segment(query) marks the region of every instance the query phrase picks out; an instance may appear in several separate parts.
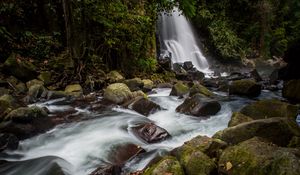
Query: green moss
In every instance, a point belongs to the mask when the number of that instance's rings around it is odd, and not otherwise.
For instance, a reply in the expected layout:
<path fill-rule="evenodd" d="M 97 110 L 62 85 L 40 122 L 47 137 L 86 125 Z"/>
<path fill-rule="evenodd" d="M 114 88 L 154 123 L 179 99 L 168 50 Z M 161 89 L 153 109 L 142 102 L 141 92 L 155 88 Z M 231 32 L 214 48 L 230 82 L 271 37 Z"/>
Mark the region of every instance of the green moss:
<path fill-rule="evenodd" d="M 236 125 L 247 122 L 252 121 L 253 119 L 243 114 L 238 112 L 234 112 L 231 117 L 231 119 L 228 124 L 228 127 L 236 126 Z"/>
<path fill-rule="evenodd" d="M 177 82 L 179 83 L 176 83 L 173 87 L 171 92 L 170 95 L 179 96 L 181 96 L 187 94 L 189 91 L 189 87 L 185 85 L 181 82 Z"/>
<path fill-rule="evenodd" d="M 165 174 L 180 175 L 184 175 L 183 169 L 182 168 L 180 164 L 176 158 L 171 156 L 167 156 L 165 157 L 157 163 L 153 165 L 149 168 L 145 170 L 144 175 L 161 175 Z"/>
<path fill-rule="evenodd" d="M 197 93 L 203 94 L 204 96 L 209 97 L 213 97 L 214 95 L 213 93 L 204 86 L 200 84 L 194 84 L 190 90 L 190 94 L 189 95 L 190 97 L 196 94 Z"/>

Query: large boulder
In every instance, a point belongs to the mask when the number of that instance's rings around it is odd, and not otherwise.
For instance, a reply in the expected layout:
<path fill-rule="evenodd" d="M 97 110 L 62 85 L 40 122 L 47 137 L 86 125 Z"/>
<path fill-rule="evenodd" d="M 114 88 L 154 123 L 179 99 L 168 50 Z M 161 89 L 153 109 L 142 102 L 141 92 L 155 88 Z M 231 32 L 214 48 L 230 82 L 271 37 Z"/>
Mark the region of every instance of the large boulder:
<path fill-rule="evenodd" d="M 170 175 L 168 174 L 177 175 L 184 175 L 184 172 L 180 164 L 176 158 L 171 156 L 167 156 L 165 157 L 157 163 L 153 165 L 149 168 L 145 170 L 144 175 Z"/>
<path fill-rule="evenodd" d="M 3 67 L 5 72 L 6 73 L 15 77 L 16 77 L 21 80 L 26 81 L 30 80 L 35 78 L 37 74 L 36 67 L 30 62 L 22 58 L 18 55 L 14 53 L 13 52 L 5 62 Z"/>
<path fill-rule="evenodd" d="M 133 95 L 132 93 L 126 84 L 122 83 L 115 83 L 110 85 L 105 89 L 104 94 L 104 99 L 108 100 L 116 104 L 120 104 L 125 102 L 133 97 Z"/>
<path fill-rule="evenodd" d="M 112 71 L 107 74 L 107 79 L 109 83 L 115 83 L 123 81 L 125 78 L 118 72 L 116 71 Z"/>
<path fill-rule="evenodd" d="M 235 146 L 229 147 L 225 149 L 221 156 L 218 164 L 219 168 L 219 172 L 222 174 L 239 175 L 247 175 L 251 174 L 260 175 L 265 175 L 269 174 L 276 175 L 283 175 L 281 174 L 290 175 L 298 175 L 300 171 L 300 159 L 299 157 L 300 151 L 296 149 L 286 148 L 282 148 L 275 145 L 261 138 L 254 137 Z"/>
<path fill-rule="evenodd" d="M 154 86 L 154 84 L 152 80 L 148 79 L 143 79 L 142 81 L 144 85 L 143 87 L 143 91 L 146 92 L 148 92 L 152 90 Z"/>
<path fill-rule="evenodd" d="M 141 147 L 131 143 L 126 143 L 122 144 L 118 144 L 114 146 L 110 149 L 108 158 L 109 162 L 113 163 L 115 165 L 122 165 L 132 158 L 138 155 L 140 153 L 145 151 L 141 148 Z"/>
<path fill-rule="evenodd" d="M 203 116 L 209 116 L 214 115 L 220 111 L 221 107 L 221 106 L 217 101 L 209 99 L 203 98 L 203 96 L 199 94 L 197 94 L 192 97 L 187 98 L 183 103 L 176 108 L 176 111 L 180 113 L 183 113 L 189 115 L 198 116 L 196 117 Z"/>
<path fill-rule="evenodd" d="M 0 133 L 0 152 L 4 151 L 5 150 L 14 150 L 18 148 L 19 142 L 18 138 L 15 135 L 7 133 Z"/>
<path fill-rule="evenodd" d="M 27 95 L 24 100 L 25 102 L 30 103 L 34 103 L 40 100 L 41 99 L 43 99 L 47 97 L 48 91 L 44 86 L 40 84 L 38 84 L 30 86 L 29 90 L 28 91 Z"/>
<path fill-rule="evenodd" d="M 142 89 L 144 85 L 143 81 L 139 78 L 132 78 L 134 79 L 125 80 L 124 83 L 128 86 L 131 91 L 135 91 L 140 90 Z"/>
<path fill-rule="evenodd" d="M 43 81 L 45 85 L 47 85 L 51 84 L 51 80 L 52 76 L 51 72 L 47 71 L 43 71 L 45 72 L 41 72 L 38 77 L 39 80 Z"/>
<path fill-rule="evenodd" d="M 207 97 L 213 97 L 214 95 L 213 93 L 204 86 L 200 84 L 196 83 L 198 84 L 195 84 L 191 87 L 189 96 L 191 97 L 196 94 L 199 93 Z"/>
<path fill-rule="evenodd" d="M 11 76 L 6 79 L 6 80 L 10 87 L 12 87 L 15 92 L 15 93 L 19 94 L 23 94 L 26 93 L 27 89 L 25 83 L 22 82 L 15 78 L 16 77 Z"/>
<path fill-rule="evenodd" d="M 103 165 L 99 167 L 95 170 L 88 175 L 117 175 L 121 174 L 122 170 L 120 166 L 118 165 L 106 164 L 108 165 Z"/>
<path fill-rule="evenodd" d="M 12 111 L 6 116 L 4 120 L 6 121 L 11 120 L 14 122 L 26 123 L 30 122 L 35 119 L 38 118 L 43 118 L 48 116 L 47 112 L 41 108 L 33 106 L 34 107 L 21 107 L 16 109 Z"/>
<path fill-rule="evenodd" d="M 83 90 L 81 86 L 82 85 L 76 84 L 72 84 L 70 85 L 69 85 L 65 87 L 65 91 L 66 93 L 71 95 L 75 97 L 81 97 L 83 94 Z"/>
<path fill-rule="evenodd" d="M 134 127 L 131 128 L 134 134 L 141 139 L 148 143 L 154 143 L 159 142 L 165 140 L 170 137 L 170 134 L 164 129 L 152 123 L 146 123 L 138 126 Z"/>
<path fill-rule="evenodd" d="M 239 112 L 234 112 L 231 117 L 231 119 L 228 124 L 228 127 L 232 127 L 238 125 L 242 123 L 248 122 L 253 120 L 252 118 L 243 114 Z"/>
<path fill-rule="evenodd" d="M 241 109 L 240 113 L 241 113 L 255 120 L 256 119 L 260 119 L 276 117 L 285 117 L 293 119 L 295 119 L 297 115 L 299 107 L 274 99 L 269 99 L 265 100 L 261 100 L 247 105 Z"/>
<path fill-rule="evenodd" d="M 15 101 L 15 99 L 10 95 L 7 94 L 0 97 L 0 122 L 2 117 L 3 117 L 2 114 L 6 112 L 8 110 L 12 108 L 13 108 Z"/>
<path fill-rule="evenodd" d="M 137 100 L 135 100 L 131 106 L 132 109 L 137 112 L 143 115 L 147 116 L 155 112 L 156 111 L 160 110 L 162 108 L 159 105 L 153 102 L 146 98 L 142 97 L 138 97 Z"/>
<path fill-rule="evenodd" d="M 229 86 L 229 94 L 241 95 L 251 97 L 256 97 L 260 95 L 261 91 L 261 85 L 257 84 L 255 81 L 251 80 L 243 79 L 245 80 L 237 80 L 232 82 Z"/>
<path fill-rule="evenodd" d="M 44 82 L 36 79 L 32 79 L 34 80 L 31 80 L 27 82 L 26 83 L 27 88 L 29 89 L 31 86 L 40 85 L 44 86 Z"/>
<path fill-rule="evenodd" d="M 291 101 L 299 103 L 300 101 L 300 79 L 295 79 L 293 80 L 292 80 L 285 82 L 283 88 L 282 92 L 282 96 L 286 98 Z"/>
<path fill-rule="evenodd" d="M 173 96 L 181 96 L 185 95 L 189 93 L 189 87 L 185 85 L 181 82 L 179 82 L 175 84 L 172 88 L 170 95 Z"/>
<path fill-rule="evenodd" d="M 249 122 L 243 123 L 233 127 L 227 128 L 223 130 L 216 133 L 213 137 L 214 138 L 222 140 L 230 144 L 236 144 L 249 139 L 256 136 L 264 138 L 280 146 L 287 146 L 293 136 L 300 136 L 300 129 L 294 120 L 286 118 L 270 118 L 268 119 L 264 119 L 256 120 Z"/>

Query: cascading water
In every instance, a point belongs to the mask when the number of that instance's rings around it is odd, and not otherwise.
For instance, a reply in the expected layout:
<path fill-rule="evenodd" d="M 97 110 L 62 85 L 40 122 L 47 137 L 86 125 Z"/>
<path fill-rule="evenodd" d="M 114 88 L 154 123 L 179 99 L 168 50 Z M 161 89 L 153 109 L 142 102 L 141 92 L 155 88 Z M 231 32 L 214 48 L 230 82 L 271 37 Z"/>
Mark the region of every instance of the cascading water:
<path fill-rule="evenodd" d="M 192 26 L 185 16 L 181 14 L 177 7 L 173 9 L 172 13 L 162 13 L 159 17 L 158 25 L 159 31 L 161 48 L 162 52 L 167 51 L 171 54 L 171 58 L 173 63 L 182 63 L 188 61 L 192 61 L 193 65 L 200 71 L 206 73 L 210 72 L 208 63 L 200 48 L 198 46 L 197 41 L 193 32 Z"/>

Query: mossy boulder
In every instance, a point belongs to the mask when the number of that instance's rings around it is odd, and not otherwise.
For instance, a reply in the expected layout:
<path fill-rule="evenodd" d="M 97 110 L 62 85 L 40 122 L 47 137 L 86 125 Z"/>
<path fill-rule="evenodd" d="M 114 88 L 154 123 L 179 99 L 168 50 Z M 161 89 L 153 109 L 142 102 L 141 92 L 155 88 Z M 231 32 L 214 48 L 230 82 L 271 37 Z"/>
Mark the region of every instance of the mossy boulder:
<path fill-rule="evenodd" d="M 109 83 L 115 83 L 123 81 L 125 78 L 118 72 L 116 71 L 112 71 L 107 74 L 107 79 Z"/>
<path fill-rule="evenodd" d="M 47 85 L 51 84 L 51 79 L 52 75 L 51 72 L 47 71 L 43 71 L 45 72 L 41 72 L 38 77 L 39 80 L 43 81 L 45 85 Z"/>
<path fill-rule="evenodd" d="M 34 103 L 40 100 L 41 99 L 43 99 L 47 97 L 48 91 L 44 86 L 40 84 L 35 84 L 37 85 L 30 86 L 29 90 L 28 91 L 27 95 L 24 100 L 27 103 Z"/>
<path fill-rule="evenodd" d="M 220 111 L 221 107 L 221 106 L 217 101 L 210 99 L 203 98 L 201 94 L 197 94 L 193 96 L 188 98 L 180 105 L 176 108 L 176 110 L 177 112 L 195 116 L 200 117 L 200 116 L 204 117 L 214 115 Z"/>
<path fill-rule="evenodd" d="M 11 76 L 6 79 L 6 80 L 13 88 L 16 93 L 19 94 L 21 93 L 22 94 L 26 93 L 27 89 L 25 84 L 24 83 L 20 81 L 16 78 L 13 76 Z"/>
<path fill-rule="evenodd" d="M 261 138 L 255 137 L 235 146 L 229 147 L 223 152 L 218 163 L 219 172 L 223 174 L 238 175 L 247 175 L 251 174 L 260 175 L 266 175 L 270 174 L 275 175 L 283 175 L 281 174 L 290 175 L 298 175 L 300 171 L 300 159 L 299 157 L 300 151 L 296 149 L 286 148 L 282 148 L 275 145 Z"/>
<path fill-rule="evenodd" d="M 11 75 L 23 81 L 28 81 L 35 78 L 37 74 L 37 68 L 30 62 L 22 58 L 18 55 L 14 53 L 13 52 L 5 62 L 3 67 L 6 74 Z"/>
<path fill-rule="evenodd" d="M 74 84 L 66 86 L 65 91 L 66 93 L 75 97 L 79 97 L 83 95 L 83 90 L 81 86 L 82 85 L 77 84 Z"/>
<path fill-rule="evenodd" d="M 21 107 L 16 109 L 12 111 L 5 117 L 5 121 L 7 121 L 12 120 L 13 122 L 20 123 L 26 123 L 30 122 L 35 119 L 38 118 L 43 118 L 48 116 L 47 112 L 41 108 L 33 106 L 34 107 Z"/>
<path fill-rule="evenodd" d="M 183 82 L 179 82 L 175 84 L 172 88 L 170 95 L 173 96 L 181 96 L 185 95 L 189 93 L 189 87 L 182 83 Z"/>
<path fill-rule="evenodd" d="M 255 97 L 259 96 L 261 92 L 261 85 L 252 80 L 245 79 L 243 80 L 237 80 L 232 82 L 229 86 L 229 94 L 242 95 L 242 96 Z"/>
<path fill-rule="evenodd" d="M 26 83 L 27 88 L 30 89 L 30 87 L 36 85 L 40 85 L 44 86 L 44 82 L 36 79 L 32 79 L 34 80 L 31 80 L 27 82 Z"/>
<path fill-rule="evenodd" d="M 148 92 L 152 90 L 154 86 L 154 84 L 152 80 L 148 79 L 143 79 L 142 81 L 144 85 L 143 86 L 143 90 L 144 92 Z"/>
<path fill-rule="evenodd" d="M 241 113 L 255 120 L 257 119 L 261 119 L 275 117 L 285 117 L 293 119 L 296 119 L 299 107 L 274 99 L 269 99 L 267 100 L 261 100 L 248 105 L 242 108 L 240 112 Z"/>
<path fill-rule="evenodd" d="M 213 93 L 204 86 L 200 84 L 196 83 L 198 84 L 195 84 L 191 87 L 189 96 L 191 97 L 192 96 L 198 93 L 199 93 L 207 97 L 213 97 L 214 95 Z"/>
<path fill-rule="evenodd" d="M 249 122 L 243 123 L 233 127 L 227 128 L 223 130 L 216 133 L 213 137 L 214 138 L 222 140 L 230 144 L 237 144 L 241 142 L 249 139 L 256 136 L 264 138 L 280 146 L 287 146 L 294 135 L 295 136 L 300 136 L 300 129 L 295 120 L 290 119 L 286 118 L 270 118 L 268 119 L 264 119 L 256 120 Z"/>
<path fill-rule="evenodd" d="M 248 122 L 253 120 L 252 118 L 243 114 L 239 112 L 234 112 L 231 117 L 231 119 L 228 124 L 228 127 L 232 127 L 242 123 Z"/>
<path fill-rule="evenodd" d="M 144 85 L 143 81 L 139 78 L 132 78 L 134 79 L 125 80 L 124 83 L 128 86 L 131 91 L 135 91 L 140 90 L 142 89 Z"/>
<path fill-rule="evenodd" d="M 289 143 L 288 147 L 295 148 L 300 148 L 300 137 L 299 136 L 296 136 L 292 137 L 292 138 Z"/>
<path fill-rule="evenodd" d="M 126 102 L 126 101 L 131 99 L 133 96 L 132 92 L 130 90 L 126 84 L 122 83 L 115 83 L 110 85 L 105 89 L 104 94 L 104 99 L 108 100 L 116 104 L 120 104 Z"/>
<path fill-rule="evenodd" d="M 282 96 L 286 98 L 291 101 L 299 103 L 300 101 L 300 79 L 294 79 L 296 80 L 291 80 L 284 83 L 283 89 L 282 92 Z"/>
<path fill-rule="evenodd" d="M 180 164 L 176 158 L 171 156 L 167 156 L 165 157 L 157 163 L 153 165 L 149 168 L 145 170 L 144 175 L 165 175 L 169 174 L 176 175 L 184 175 L 184 172 Z"/>
<path fill-rule="evenodd" d="M 6 114 L 11 111 L 14 105 L 15 101 L 15 99 L 10 95 L 6 94 L 0 97 L 0 121 L 4 119 L 3 118 L 5 115 Z"/>

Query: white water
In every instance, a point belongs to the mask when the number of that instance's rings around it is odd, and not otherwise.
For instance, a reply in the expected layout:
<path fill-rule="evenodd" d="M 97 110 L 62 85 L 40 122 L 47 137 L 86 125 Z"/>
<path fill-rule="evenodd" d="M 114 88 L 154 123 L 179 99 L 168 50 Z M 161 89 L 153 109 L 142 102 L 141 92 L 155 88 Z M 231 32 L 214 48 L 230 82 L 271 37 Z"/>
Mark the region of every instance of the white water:
<path fill-rule="evenodd" d="M 201 50 L 198 46 L 197 41 L 193 32 L 192 26 L 185 16 L 181 14 L 176 7 L 171 14 L 166 14 L 162 13 L 159 17 L 158 25 L 160 34 L 160 41 L 162 50 L 166 50 L 170 52 L 173 63 L 182 63 L 188 61 L 192 61 L 193 65 L 200 71 L 206 73 L 210 73 L 209 65 L 206 59 Z"/>
<path fill-rule="evenodd" d="M 198 135 L 204 135 L 211 136 L 219 130 L 226 128 L 232 112 L 231 111 L 230 103 L 226 102 L 222 103 L 222 109 L 218 114 L 206 120 L 201 120 L 198 118 L 181 114 L 175 112 L 175 108 L 183 102 L 184 100 L 169 96 L 170 89 L 155 89 L 158 93 L 150 96 L 150 99 L 159 104 L 166 109 L 152 114 L 148 118 L 128 109 L 116 108 L 112 111 L 108 113 L 100 114 L 95 118 L 77 123 L 63 124 L 46 133 L 39 135 L 39 136 L 22 141 L 18 150 L 9 154 L 19 154 L 23 156 L 21 159 L 11 158 L 8 160 L 25 160 L 47 156 L 57 156 L 69 162 L 72 166 L 69 170 L 71 175 L 86 175 L 98 167 L 101 163 L 110 161 L 108 158 L 113 147 L 120 144 L 132 143 L 140 146 L 146 150 L 148 154 L 141 158 L 132 160 L 126 164 L 125 169 L 130 171 L 139 170 L 145 167 L 149 161 L 162 152 L 171 150 L 181 145 L 185 142 Z M 139 123 L 149 122 L 150 120 L 159 126 L 167 130 L 172 136 L 172 138 L 159 143 L 151 144 L 146 144 L 133 135 L 130 130 L 130 126 L 133 126 Z M 92 111 L 80 111 L 90 115 Z M 93 117 L 98 115 L 93 113 Z"/>

